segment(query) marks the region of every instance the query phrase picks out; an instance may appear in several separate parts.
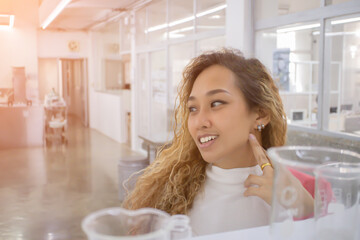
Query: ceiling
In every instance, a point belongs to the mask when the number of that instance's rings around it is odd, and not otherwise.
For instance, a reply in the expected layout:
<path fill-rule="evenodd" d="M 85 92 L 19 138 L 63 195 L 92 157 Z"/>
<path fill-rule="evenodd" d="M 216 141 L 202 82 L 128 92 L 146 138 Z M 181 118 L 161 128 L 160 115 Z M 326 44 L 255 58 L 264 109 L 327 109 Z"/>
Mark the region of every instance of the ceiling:
<path fill-rule="evenodd" d="M 120 13 L 130 9 L 135 6 L 139 3 L 144 2 L 140 0 L 72 0 L 66 7 L 53 21 L 46 29 L 53 30 L 62 30 L 71 31 L 88 30 L 96 25 L 109 19 L 119 14 Z"/>

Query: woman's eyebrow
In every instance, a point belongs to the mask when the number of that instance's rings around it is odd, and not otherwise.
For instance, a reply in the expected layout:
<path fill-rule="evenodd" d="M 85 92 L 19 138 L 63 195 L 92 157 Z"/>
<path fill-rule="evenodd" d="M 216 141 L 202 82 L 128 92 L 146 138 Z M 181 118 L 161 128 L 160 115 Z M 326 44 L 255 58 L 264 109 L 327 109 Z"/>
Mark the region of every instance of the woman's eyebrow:
<path fill-rule="evenodd" d="M 215 89 L 213 90 L 212 90 L 206 93 L 206 96 L 210 96 L 220 93 L 225 93 L 229 95 L 231 95 L 230 92 L 226 91 L 228 90 L 222 89 Z M 192 101 L 196 99 L 195 96 L 189 96 L 188 101 Z"/>

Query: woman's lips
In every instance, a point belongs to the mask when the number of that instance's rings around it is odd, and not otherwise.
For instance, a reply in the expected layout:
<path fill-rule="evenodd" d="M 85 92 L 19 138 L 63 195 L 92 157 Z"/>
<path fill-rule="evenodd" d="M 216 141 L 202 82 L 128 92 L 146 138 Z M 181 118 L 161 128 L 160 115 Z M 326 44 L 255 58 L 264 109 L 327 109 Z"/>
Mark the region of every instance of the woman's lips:
<path fill-rule="evenodd" d="M 211 146 L 212 144 L 213 146 L 213 143 L 218 139 L 216 138 L 214 139 L 204 143 L 200 143 L 198 144 L 199 148 L 204 149 L 205 149 Z"/>

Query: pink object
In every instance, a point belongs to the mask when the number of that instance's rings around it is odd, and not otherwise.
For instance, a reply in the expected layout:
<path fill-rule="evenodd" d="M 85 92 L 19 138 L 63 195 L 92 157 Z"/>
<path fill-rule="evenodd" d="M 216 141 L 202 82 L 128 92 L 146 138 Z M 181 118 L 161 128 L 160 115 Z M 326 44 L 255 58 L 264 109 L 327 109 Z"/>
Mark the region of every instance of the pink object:
<path fill-rule="evenodd" d="M 300 181 L 303 186 L 311 195 L 314 199 L 315 189 L 315 177 L 293 169 L 289 168 L 287 169 Z M 333 194 L 331 186 L 332 185 L 328 182 L 321 182 L 321 183 L 326 185 L 326 195 L 320 197 L 327 199 L 327 204 L 329 204 L 333 198 Z M 313 217 L 313 215 L 303 218 L 297 218 L 294 220 L 301 220 Z M 324 208 L 327 209 L 327 208 L 328 207 Z"/>

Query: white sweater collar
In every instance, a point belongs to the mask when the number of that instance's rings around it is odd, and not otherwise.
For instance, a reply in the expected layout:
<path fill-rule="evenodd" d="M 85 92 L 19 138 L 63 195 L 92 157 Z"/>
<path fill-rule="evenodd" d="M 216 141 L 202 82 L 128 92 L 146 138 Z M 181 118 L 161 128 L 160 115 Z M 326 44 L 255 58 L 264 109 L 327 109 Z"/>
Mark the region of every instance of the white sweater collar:
<path fill-rule="evenodd" d="M 206 177 L 210 180 L 220 183 L 233 184 L 237 184 L 244 183 L 244 182 L 250 174 L 258 175 L 262 175 L 262 172 L 260 166 L 258 165 L 251 167 L 242 168 L 224 169 L 214 166 L 210 163 L 207 167 L 206 172 Z"/>

